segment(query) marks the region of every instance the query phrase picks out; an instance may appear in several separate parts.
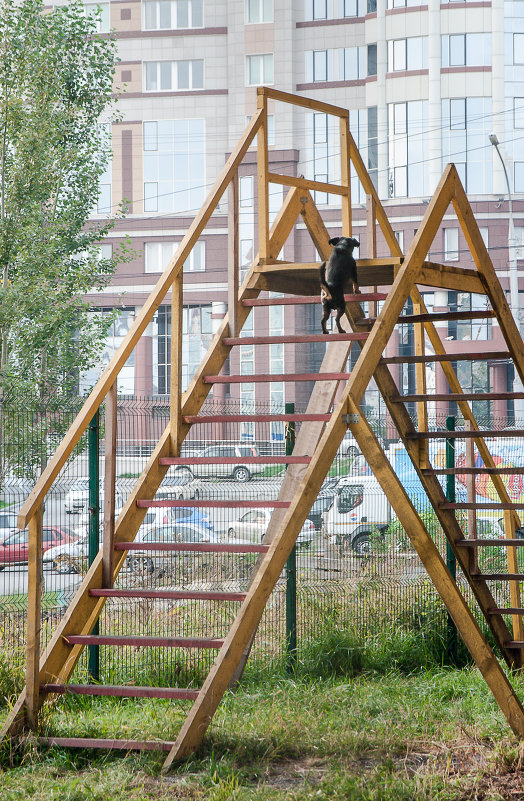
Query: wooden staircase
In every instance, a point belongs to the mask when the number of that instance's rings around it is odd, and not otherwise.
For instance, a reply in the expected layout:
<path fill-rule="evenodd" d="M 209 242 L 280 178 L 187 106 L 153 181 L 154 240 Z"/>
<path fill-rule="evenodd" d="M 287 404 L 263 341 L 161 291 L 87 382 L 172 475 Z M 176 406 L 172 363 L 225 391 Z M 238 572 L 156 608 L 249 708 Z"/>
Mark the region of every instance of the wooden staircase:
<path fill-rule="evenodd" d="M 485 441 L 497 433 L 479 428 L 452 362 L 487 358 L 487 354 L 447 354 L 435 322 L 457 318 L 457 312 L 428 313 L 418 287 L 467 291 L 486 296 L 490 309 L 459 315 L 459 319 L 496 318 L 507 345 L 502 357 L 512 359 L 518 374 L 524 379 L 524 348 L 455 169 L 448 165 L 408 252 L 404 257 L 349 132 L 347 110 L 263 88 L 258 93 L 259 108 L 207 200 L 123 344 L 104 373 L 22 509 L 18 524 L 30 527 L 27 683 L 2 730 L 2 737 L 16 737 L 31 729 L 38 732 L 38 712 L 46 696 L 65 693 L 193 701 L 184 724 L 174 738 L 163 742 L 47 737 L 40 742 L 65 746 L 166 750 L 165 768 L 192 753 L 201 742 L 226 689 L 239 674 L 267 602 L 348 428 L 353 434 L 455 622 L 478 667 L 515 733 L 524 737 L 524 710 L 506 675 L 361 410 L 360 402 L 373 377 L 428 497 L 506 663 L 521 668 L 524 649 L 523 617 L 516 553 L 524 542 L 515 538 L 521 505 L 512 503 L 503 480 L 505 470 L 496 467 Z M 42 505 L 48 491 L 96 410 L 105 399 L 107 409 L 104 543 L 44 653 L 40 655 L 40 593 Z M 329 235 L 310 195 L 313 190 L 329 191 L 342 197 L 342 235 L 351 235 L 350 162 L 368 195 L 368 257 L 357 261 L 362 294 L 346 296 L 350 334 L 241 337 L 240 332 L 253 306 L 319 302 L 318 264 L 290 264 L 276 259 L 300 215 L 322 259 L 330 256 Z M 197 461 L 179 456 L 181 444 L 191 427 L 224 420 L 301 422 L 292 457 L 251 457 L 243 462 L 288 465 L 277 497 L 271 500 L 179 501 L 154 500 L 156 492 L 169 467 Z M 169 289 L 172 294 L 171 419 L 115 525 L 114 516 L 116 377 Z M 229 310 L 186 393 L 180 393 L 181 355 L 182 266 L 227 187 L 231 206 Z M 81 685 L 68 683 L 84 647 L 95 644 L 212 650 L 217 655 L 202 688 Z M 267 130 L 267 99 L 334 114 L 340 121 L 342 160 L 340 186 L 268 173 Z M 128 553 L 147 549 L 159 551 L 257 554 L 257 560 L 246 592 L 114 588 L 116 579 Z M 226 637 L 134 637 L 92 633 L 107 598 L 191 599 L 239 603 L 238 611 Z M 506 526 L 505 540 L 466 539 L 455 513 L 465 505 L 447 502 L 438 476 L 450 471 L 434 467 L 428 454 L 431 438 L 468 436 L 474 442 L 497 491 Z M 270 507 L 274 510 L 262 545 L 138 542 L 133 541 L 148 509 L 154 506 L 189 506 Z M 314 381 L 306 413 L 226 416 L 201 414 L 203 402 L 214 383 L 247 381 Z M 318 374 L 226 376 L 219 374 L 231 350 L 239 345 L 326 341 L 328 345 Z M 256 134 L 258 138 L 259 206 L 259 252 L 240 289 L 238 277 L 238 166 Z M 426 391 L 424 366 L 429 362 L 439 362 L 451 389 L 445 398 L 456 400 L 469 431 L 450 433 L 429 430 L 427 404 L 439 397 Z M 473 255 L 477 269 L 468 271 L 424 260 L 451 203 Z M 384 348 L 398 324 L 415 326 L 415 356 L 383 358 Z M 494 543 L 508 549 L 508 573 L 485 575 L 478 570 L 478 550 Z M 417 394 L 400 395 L 389 367 L 401 361 L 416 364 Z M 270 231 L 267 210 L 269 181 L 291 187 Z M 511 583 L 511 607 L 500 609 L 489 588 L 494 580 Z M 377 224 L 392 255 L 376 258 Z M 355 344 L 361 349 L 353 371 L 347 372 L 348 354 Z M 417 403 L 417 427 L 405 404 Z M 402 311 L 411 297 L 414 314 Z M 513 615 L 513 630 L 509 631 L 504 618 Z M 265 297 L 265 291 L 282 293 L 282 297 Z M 424 352 L 427 339 L 432 353 Z"/>

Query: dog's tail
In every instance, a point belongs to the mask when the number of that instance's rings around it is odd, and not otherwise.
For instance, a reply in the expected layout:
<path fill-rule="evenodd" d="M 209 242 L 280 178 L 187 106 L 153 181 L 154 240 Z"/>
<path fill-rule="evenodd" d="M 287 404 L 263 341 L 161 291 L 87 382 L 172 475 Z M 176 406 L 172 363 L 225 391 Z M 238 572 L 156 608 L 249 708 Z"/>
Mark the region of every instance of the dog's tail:
<path fill-rule="evenodd" d="M 331 300 L 332 296 L 328 286 L 326 282 L 325 274 L 326 270 L 326 263 L 327 262 L 323 261 L 319 268 L 319 275 L 321 291 L 321 300 Z"/>

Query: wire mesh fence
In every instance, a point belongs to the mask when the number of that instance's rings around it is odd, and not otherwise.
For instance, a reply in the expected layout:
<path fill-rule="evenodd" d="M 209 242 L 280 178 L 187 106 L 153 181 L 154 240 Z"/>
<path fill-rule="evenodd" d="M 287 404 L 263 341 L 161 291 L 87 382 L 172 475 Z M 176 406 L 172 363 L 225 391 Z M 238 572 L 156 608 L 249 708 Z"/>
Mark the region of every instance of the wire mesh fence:
<path fill-rule="evenodd" d="M 429 619 L 441 629 L 443 643 L 448 619 L 419 559 L 353 437 L 347 433 L 298 538 L 296 549 L 298 650 L 322 634 L 328 624 L 349 627 L 365 638 L 387 628 L 421 629 Z M 209 501 L 211 506 L 148 509 L 137 537 L 138 541 L 183 539 L 195 542 L 260 543 L 270 522 L 271 508 L 249 507 L 249 502 L 277 499 L 286 466 L 242 463 L 243 456 L 285 454 L 285 429 L 282 423 L 261 420 L 252 425 L 222 421 L 222 414 L 249 413 L 260 416 L 283 411 L 273 406 L 247 408 L 234 403 L 209 401 L 203 411 L 214 421 L 193 427 L 183 446 L 183 456 L 235 456 L 242 471 L 227 463 L 170 467 L 156 498 Z M 6 654 L 24 648 L 27 603 L 27 532 L 16 529 L 16 515 L 44 464 L 77 412 L 79 403 L 72 400 L 70 408 L 43 410 L 3 408 L 0 504 L 0 640 Z M 89 489 L 89 457 L 86 437 L 82 439 L 54 484 L 44 509 L 43 644 L 47 643 L 78 588 L 88 567 Z M 151 551 L 130 551 L 115 585 L 124 590 L 144 589 L 246 592 L 257 555 Z M 100 622 L 101 635 L 225 637 L 238 610 L 238 601 L 127 598 L 107 600 Z M 100 675 L 101 681 L 168 684 L 197 677 L 211 666 L 215 651 L 205 650 L 100 646 Z M 122 398 L 118 404 L 116 510 L 119 514 L 169 420 L 168 401 Z M 405 450 L 386 417 L 368 420 L 441 553 L 445 554 L 445 537 Z M 286 648 L 286 574 L 283 570 L 262 617 L 250 658 L 265 662 L 281 657 Z M 524 445 L 517 425 L 491 419 L 488 424 L 501 435 L 489 442 L 497 465 L 524 466 Z M 486 508 L 476 513 L 457 512 L 464 535 L 469 536 L 473 527 L 484 536 L 496 538 L 504 534 L 503 512 Z M 498 499 L 490 476 L 479 476 L 472 490 L 465 473 L 454 482 L 458 501 L 472 492 L 481 502 Z M 445 467 L 445 419 L 431 419 L 429 429 L 443 434 L 429 443 L 429 457 L 433 465 Z M 496 573 L 507 568 L 505 549 L 496 546 L 481 550 L 482 571 Z M 468 454 L 466 440 L 454 439 L 454 464 L 466 466 L 468 458 L 480 465 L 478 450 Z M 523 501 L 522 475 L 509 473 L 502 477 L 511 499 Z M 492 590 L 498 605 L 509 605 L 509 584 L 494 584 Z M 100 474 L 102 470 L 104 419 L 102 408 Z M 85 672 L 87 662 L 83 658 L 76 671 Z M 248 502 L 246 508 L 235 508 L 234 501 Z M 465 424 L 457 418 L 456 429 L 461 430 Z M 215 507 L 213 500 L 232 503 Z"/>

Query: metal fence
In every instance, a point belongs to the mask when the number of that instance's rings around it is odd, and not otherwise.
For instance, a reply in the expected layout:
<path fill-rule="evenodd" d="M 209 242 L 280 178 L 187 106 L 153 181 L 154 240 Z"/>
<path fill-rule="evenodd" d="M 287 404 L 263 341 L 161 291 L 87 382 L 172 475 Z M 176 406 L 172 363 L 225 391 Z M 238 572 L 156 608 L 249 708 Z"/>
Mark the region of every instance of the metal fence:
<path fill-rule="evenodd" d="M 445 611 L 419 560 L 351 436 L 345 438 L 298 540 L 296 554 L 298 651 L 321 635 L 328 625 L 350 628 L 365 638 L 387 628 L 421 629 L 429 619 L 440 628 L 444 642 L 447 622 Z M 14 519 L 45 461 L 76 414 L 78 403 L 72 400 L 69 410 L 2 409 L 0 516 L 0 641 L 6 653 L 15 652 L 24 645 L 27 601 L 27 568 L 23 557 L 24 533 L 14 530 Z M 48 639 L 69 604 L 87 568 L 88 500 L 89 465 L 87 440 L 82 440 L 54 485 L 45 505 L 44 520 L 43 645 Z M 251 554 L 159 553 L 155 555 L 137 552 L 128 557 L 118 579 L 118 587 L 246 591 L 255 559 Z M 225 637 L 238 607 L 236 602 L 110 599 L 100 619 L 100 633 L 169 636 Z M 117 507 L 122 507 L 166 425 L 169 409 L 166 400 L 121 399 L 118 404 L 117 472 Z M 210 508 L 149 510 L 139 535 L 156 539 L 159 530 L 177 516 L 177 524 L 190 538 L 217 541 L 260 541 L 269 520 L 265 510 Z M 278 494 L 284 467 L 271 465 L 234 478 L 212 465 L 208 474 L 196 477 L 187 469 L 170 468 L 160 490 L 164 497 L 227 500 L 274 499 Z M 175 650 L 100 647 L 100 676 L 103 681 L 180 682 L 180 673 L 193 675 L 210 666 L 213 654 Z M 284 454 L 284 428 L 261 422 L 246 431 L 240 423 L 213 423 L 194 427 L 183 448 L 189 456 L 208 448 L 237 443 L 243 453 L 256 447 L 261 454 Z M 253 645 L 252 658 L 263 662 L 281 657 L 286 647 L 286 576 L 284 571 L 267 605 Z M 413 473 L 406 454 L 386 419 L 370 420 L 405 484 Z M 445 539 L 430 505 L 414 483 L 411 494 L 441 552 L 445 553 Z M 510 465 L 524 465 L 524 444 L 516 437 L 501 441 L 496 458 Z M 477 515 L 476 523 L 489 537 L 502 534 L 496 512 Z M 483 571 L 499 571 L 502 548 L 483 550 Z M 206 403 L 205 412 L 210 415 L 241 411 L 234 403 Z M 513 499 L 523 496 L 521 476 L 505 477 Z M 431 458 L 435 464 L 443 459 L 444 438 L 432 444 Z M 284 411 L 272 408 L 245 409 L 241 412 L 263 413 Z M 476 490 L 490 498 L 491 488 L 487 482 Z M 499 589 L 497 601 L 507 601 L 508 588 Z M 457 443 L 455 457 L 459 465 L 464 449 Z M 434 430 L 445 429 L 445 420 L 434 420 Z M 491 421 L 491 427 L 504 429 L 505 421 Z M 461 523 L 466 534 L 471 521 L 465 516 Z M 86 670 L 85 659 L 76 670 Z M 464 489 L 459 475 L 458 492 Z"/>

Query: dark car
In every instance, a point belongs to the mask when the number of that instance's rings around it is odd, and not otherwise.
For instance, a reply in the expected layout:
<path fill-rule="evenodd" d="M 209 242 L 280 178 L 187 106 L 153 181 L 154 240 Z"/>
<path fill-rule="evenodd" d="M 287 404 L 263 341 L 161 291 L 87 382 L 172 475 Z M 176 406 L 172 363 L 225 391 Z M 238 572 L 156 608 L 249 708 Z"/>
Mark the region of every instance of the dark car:
<path fill-rule="evenodd" d="M 27 563 L 28 559 L 29 529 L 17 529 L 12 531 L 5 537 L 0 540 L 0 571 L 10 564 Z M 73 535 L 66 529 L 53 526 L 44 526 L 42 530 L 42 538 L 43 552 L 52 547 L 76 541 L 77 537 Z"/>

